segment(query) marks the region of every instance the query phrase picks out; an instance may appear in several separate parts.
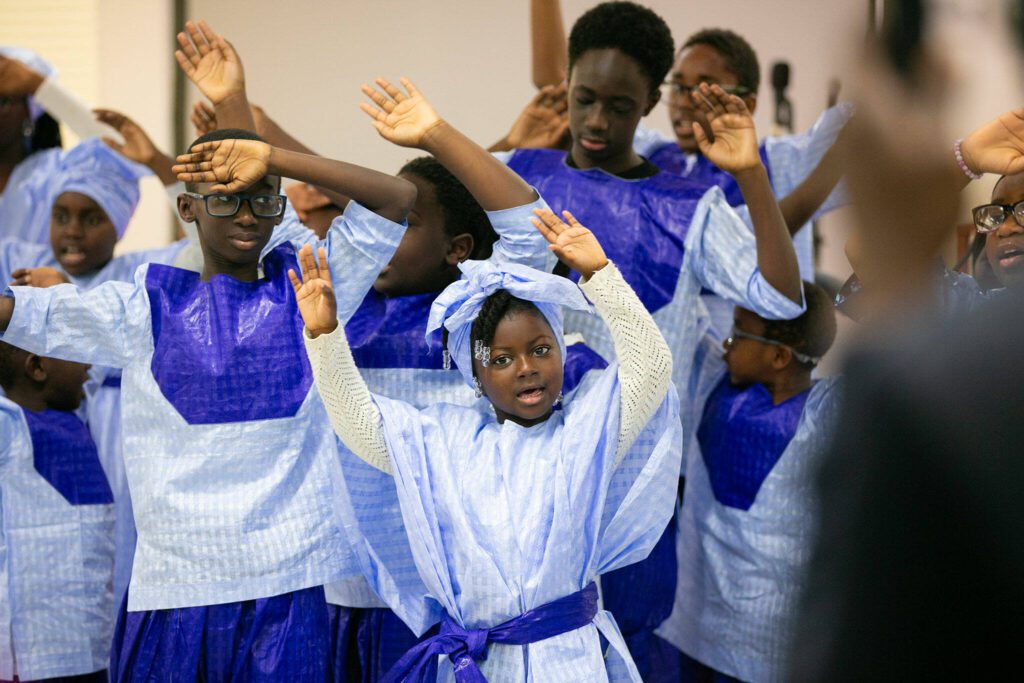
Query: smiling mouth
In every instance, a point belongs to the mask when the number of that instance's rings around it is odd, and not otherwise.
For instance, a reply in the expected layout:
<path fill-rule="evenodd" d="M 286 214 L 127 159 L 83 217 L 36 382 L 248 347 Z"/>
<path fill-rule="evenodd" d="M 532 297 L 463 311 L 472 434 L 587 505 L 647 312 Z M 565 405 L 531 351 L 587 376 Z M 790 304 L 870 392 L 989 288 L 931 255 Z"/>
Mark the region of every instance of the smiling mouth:
<path fill-rule="evenodd" d="M 539 404 L 544 398 L 545 392 L 543 387 L 531 387 L 518 392 L 516 396 L 518 401 L 526 405 L 531 406 Z"/>

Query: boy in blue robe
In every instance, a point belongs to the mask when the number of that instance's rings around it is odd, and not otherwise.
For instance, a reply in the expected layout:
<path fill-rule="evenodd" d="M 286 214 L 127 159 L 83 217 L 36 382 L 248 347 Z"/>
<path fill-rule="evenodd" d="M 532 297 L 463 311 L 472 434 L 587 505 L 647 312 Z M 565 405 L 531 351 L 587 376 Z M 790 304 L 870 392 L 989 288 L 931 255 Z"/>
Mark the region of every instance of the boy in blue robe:
<path fill-rule="evenodd" d="M 216 139 L 232 138 L 220 149 L 235 175 L 231 183 L 194 183 L 178 199 L 182 219 L 195 222 L 205 262 L 201 275 L 154 264 L 141 266 L 133 284 L 108 282 L 83 294 L 69 285 L 40 290 L 14 287 L 15 298 L 0 299 L 0 324 L 6 341 L 123 369 L 122 400 L 125 462 L 139 537 L 126 609 L 116 634 L 112 668 L 120 680 L 144 679 L 154 672 L 177 671 L 183 677 L 210 676 L 269 680 L 318 678 L 326 674 L 328 628 L 322 586 L 353 571 L 346 539 L 330 511 L 335 443 L 301 353 L 301 324 L 284 276 L 298 245 L 317 241 L 289 212 L 279 191 L 282 174 L 352 197 L 344 215 L 335 220 L 325 242 L 337 271 L 347 278 L 342 315 L 347 321 L 405 232 L 400 224 L 415 199 L 415 187 L 403 180 L 339 162 L 268 147 L 245 131 L 221 130 L 197 141 L 191 151 L 202 152 Z M 211 41 L 185 51 L 201 66 L 236 56 L 224 40 L 210 31 Z M 267 173 L 237 163 L 237 152 L 256 149 Z M 179 179 L 191 184 L 198 166 L 178 167 Z M 232 121 L 231 102 L 219 103 L 224 121 Z"/>
<path fill-rule="evenodd" d="M 68 680 L 102 683 L 107 680 L 106 669 L 114 623 L 114 598 L 111 588 L 114 566 L 114 523 L 113 496 L 87 425 L 75 414 L 82 400 L 88 365 L 38 356 L 0 342 L 0 385 L 5 395 L 0 398 L 0 633 L 0 681 Z"/>
<path fill-rule="evenodd" d="M 683 651 L 683 681 L 697 681 L 713 675 L 716 680 L 769 681 L 784 679 L 789 622 L 802 586 L 804 569 L 816 530 L 817 508 L 813 494 L 813 472 L 834 424 L 839 393 L 836 379 L 812 380 L 812 371 L 833 342 L 837 328 L 831 298 L 813 283 L 803 283 L 807 311 L 792 321 L 772 321 L 737 306 L 732 331 L 721 347 L 708 335 L 698 351 L 699 372 L 691 389 L 705 407 L 686 461 L 686 491 L 678 524 L 679 580 L 673 612 L 656 632 Z"/>

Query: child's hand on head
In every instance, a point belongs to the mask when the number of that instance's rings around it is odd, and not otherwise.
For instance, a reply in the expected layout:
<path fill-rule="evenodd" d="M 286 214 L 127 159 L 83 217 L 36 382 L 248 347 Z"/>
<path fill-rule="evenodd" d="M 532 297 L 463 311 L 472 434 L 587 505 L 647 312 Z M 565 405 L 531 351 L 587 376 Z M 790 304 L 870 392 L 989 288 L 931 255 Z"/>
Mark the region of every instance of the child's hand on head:
<path fill-rule="evenodd" d="M 314 257 L 311 246 L 307 244 L 302 247 L 298 255 L 299 263 L 302 273 L 301 282 L 294 270 L 289 269 L 288 274 L 294 289 L 299 310 L 310 336 L 314 338 L 322 334 L 329 334 L 337 328 L 337 307 L 330 273 L 324 248 L 318 247 L 319 264 Z"/>
<path fill-rule="evenodd" d="M 383 78 L 375 79 L 375 83 L 383 90 L 385 94 L 364 83 L 360 89 L 376 104 L 360 103 L 360 108 L 372 118 L 374 126 L 382 137 L 395 144 L 406 147 L 427 148 L 429 133 L 445 122 L 438 115 L 432 106 L 409 80 L 403 77 L 399 80 L 408 93 L 403 92 Z"/>
<path fill-rule="evenodd" d="M 177 156 L 177 163 L 172 169 L 180 181 L 188 183 L 215 183 L 209 190 L 216 194 L 229 194 L 238 192 L 260 180 L 267 174 L 271 151 L 271 147 L 265 143 L 252 140 L 229 139 L 203 143 L 192 148 L 192 152 Z"/>
<path fill-rule="evenodd" d="M 42 75 L 27 66 L 19 60 L 0 56 L 0 96 L 7 97 L 24 97 L 34 94 L 44 80 Z"/>
<path fill-rule="evenodd" d="M 39 267 L 35 268 L 24 268 L 13 271 L 11 286 L 29 286 L 43 288 L 68 283 L 69 281 L 65 274 L 53 268 L 47 267 Z"/>
<path fill-rule="evenodd" d="M 974 131 L 964 139 L 961 145 L 961 153 L 968 168 L 977 173 L 991 173 L 1001 175 L 1012 175 L 1024 171 L 1024 107 L 1007 112 Z"/>
<path fill-rule="evenodd" d="M 568 223 L 564 222 L 548 209 L 534 209 L 533 213 L 539 218 L 530 219 L 534 225 L 549 242 L 549 248 L 557 255 L 559 259 L 586 279 L 591 278 L 594 273 L 607 265 L 608 260 L 599 242 L 592 232 L 577 221 L 569 211 L 563 211 L 563 215 Z"/>
<path fill-rule="evenodd" d="M 204 20 L 196 24 L 188 20 L 186 24 L 186 32 L 177 33 L 177 40 L 182 49 L 175 51 L 175 57 L 181 69 L 199 89 L 215 106 L 233 96 L 244 93 L 245 86 L 242 62 L 232 46 L 221 36 L 213 31 Z"/>
<path fill-rule="evenodd" d="M 567 83 L 544 87 L 536 94 L 514 123 L 506 138 L 509 145 L 514 148 L 544 148 L 548 149 L 559 148 L 567 142 L 569 134 L 567 91 Z"/>
<path fill-rule="evenodd" d="M 692 124 L 696 140 L 702 154 L 718 167 L 733 174 L 755 168 L 761 164 L 758 148 L 757 135 L 752 116 L 741 98 L 724 92 L 720 86 L 701 83 L 692 96 L 699 111 L 706 117 L 713 139 L 709 137 L 703 128 L 696 121 Z"/>
<path fill-rule="evenodd" d="M 125 115 L 115 111 L 106 109 L 94 109 L 97 120 L 109 125 L 118 131 L 124 139 L 124 143 L 120 144 L 111 138 L 104 137 L 103 142 L 123 156 L 134 162 L 145 165 L 150 165 L 159 153 L 157 149 L 143 129 L 131 119 Z"/>

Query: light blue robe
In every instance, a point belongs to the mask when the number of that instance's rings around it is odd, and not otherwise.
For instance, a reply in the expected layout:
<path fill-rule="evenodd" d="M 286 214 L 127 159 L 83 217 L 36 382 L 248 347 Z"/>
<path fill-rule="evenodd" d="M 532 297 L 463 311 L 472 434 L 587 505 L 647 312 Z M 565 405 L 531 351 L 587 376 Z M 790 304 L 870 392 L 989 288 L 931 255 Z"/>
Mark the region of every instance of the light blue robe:
<path fill-rule="evenodd" d="M 36 211 L 35 203 L 30 193 L 22 190 L 21 186 L 35 174 L 52 175 L 59 168 L 62 151 L 59 147 L 35 152 L 16 166 L 0 196 L 0 239 L 21 239 L 31 243 L 43 245 L 49 243 L 49 230 L 43 230 L 38 223 L 31 221 Z"/>
<path fill-rule="evenodd" d="M 164 394 L 151 369 L 155 347 L 146 264 L 138 269 L 133 283 L 107 282 L 84 293 L 70 284 L 46 289 L 15 287 L 16 310 L 3 340 L 38 354 L 122 368 L 122 412 L 124 463 L 134 508 L 138 540 L 128 600 L 129 611 L 166 609 L 251 600 L 332 582 L 356 571 L 345 537 L 331 512 L 336 440 L 317 392 L 309 390 L 291 417 L 215 423 L 189 423 Z M 404 229 L 353 202 L 332 225 L 326 244 L 332 272 L 336 274 L 339 319 L 345 321 L 352 314 L 401 239 Z M 316 244 L 316 237 L 289 212 L 274 232 L 265 254 L 282 245 Z M 224 397 L 211 394 L 208 402 L 232 405 Z M 244 284 L 219 275 L 226 288 Z M 272 386 L 264 388 L 270 399 L 278 394 Z"/>

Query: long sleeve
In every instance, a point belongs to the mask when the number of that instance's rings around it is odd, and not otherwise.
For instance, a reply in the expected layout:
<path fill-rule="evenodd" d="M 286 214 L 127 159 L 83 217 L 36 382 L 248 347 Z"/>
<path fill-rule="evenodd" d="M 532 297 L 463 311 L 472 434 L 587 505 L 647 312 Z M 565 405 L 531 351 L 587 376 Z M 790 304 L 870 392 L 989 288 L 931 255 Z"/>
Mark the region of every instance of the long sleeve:
<path fill-rule="evenodd" d="M 355 363 L 342 324 L 333 333 L 321 335 L 314 339 L 304 336 L 305 343 L 315 382 L 326 409 L 333 428 L 344 444 L 358 457 L 374 467 L 388 474 L 393 473 L 384 436 L 380 411 L 374 402 L 372 396 Z"/>
<path fill-rule="evenodd" d="M 496 263 L 517 263 L 545 272 L 552 272 L 558 259 L 548 247 L 547 241 L 531 222 L 534 209 L 549 209 L 546 201 L 537 192 L 537 199 L 529 204 L 502 210 L 487 212 L 488 218 L 499 237 L 493 248 L 493 252 L 490 260 Z"/>
<path fill-rule="evenodd" d="M 743 221 L 733 208 L 728 205 L 720 188 L 712 188 L 701 199 L 687 235 L 684 269 L 704 287 L 732 303 L 748 309 L 767 319 L 794 319 L 805 310 L 803 305 L 795 303 L 779 292 L 765 280 L 758 266 L 756 237 L 753 232 Z"/>
<path fill-rule="evenodd" d="M 125 141 L 117 130 L 97 120 L 89 107 L 81 101 L 72 93 L 64 88 L 54 78 L 46 78 L 32 97 L 54 118 L 67 126 L 82 140 L 93 137 L 108 137 L 122 143 Z"/>
<path fill-rule="evenodd" d="M 48 356 L 85 363 L 122 368 L 152 345 L 150 309 L 144 288 L 140 283 L 145 277 L 144 266 L 136 275 L 136 284 L 112 281 L 101 284 L 83 293 L 77 286 L 66 284 L 48 288 L 12 287 L 15 303 L 13 316 L 0 340 L 41 356 Z"/>
<path fill-rule="evenodd" d="M 334 289 L 338 298 L 338 320 L 344 326 L 361 304 L 382 269 L 387 265 L 405 232 L 405 226 L 391 221 L 371 211 L 353 200 L 349 202 L 343 214 L 332 222 L 325 240 L 320 241 L 315 234 L 300 222 L 297 215 L 289 204 L 282 222 L 275 230 L 270 242 L 264 249 L 263 255 L 284 242 L 290 242 L 297 251 L 308 243 L 315 249 L 323 245 L 326 251 L 330 268 L 338 286 Z"/>
<path fill-rule="evenodd" d="M 616 355 L 619 360 L 618 375 L 620 386 L 620 423 L 616 462 L 620 460 L 663 401 L 672 377 L 672 357 L 668 345 L 650 314 L 613 264 L 609 263 L 589 280 L 579 285 L 593 304 L 610 331 Z"/>

